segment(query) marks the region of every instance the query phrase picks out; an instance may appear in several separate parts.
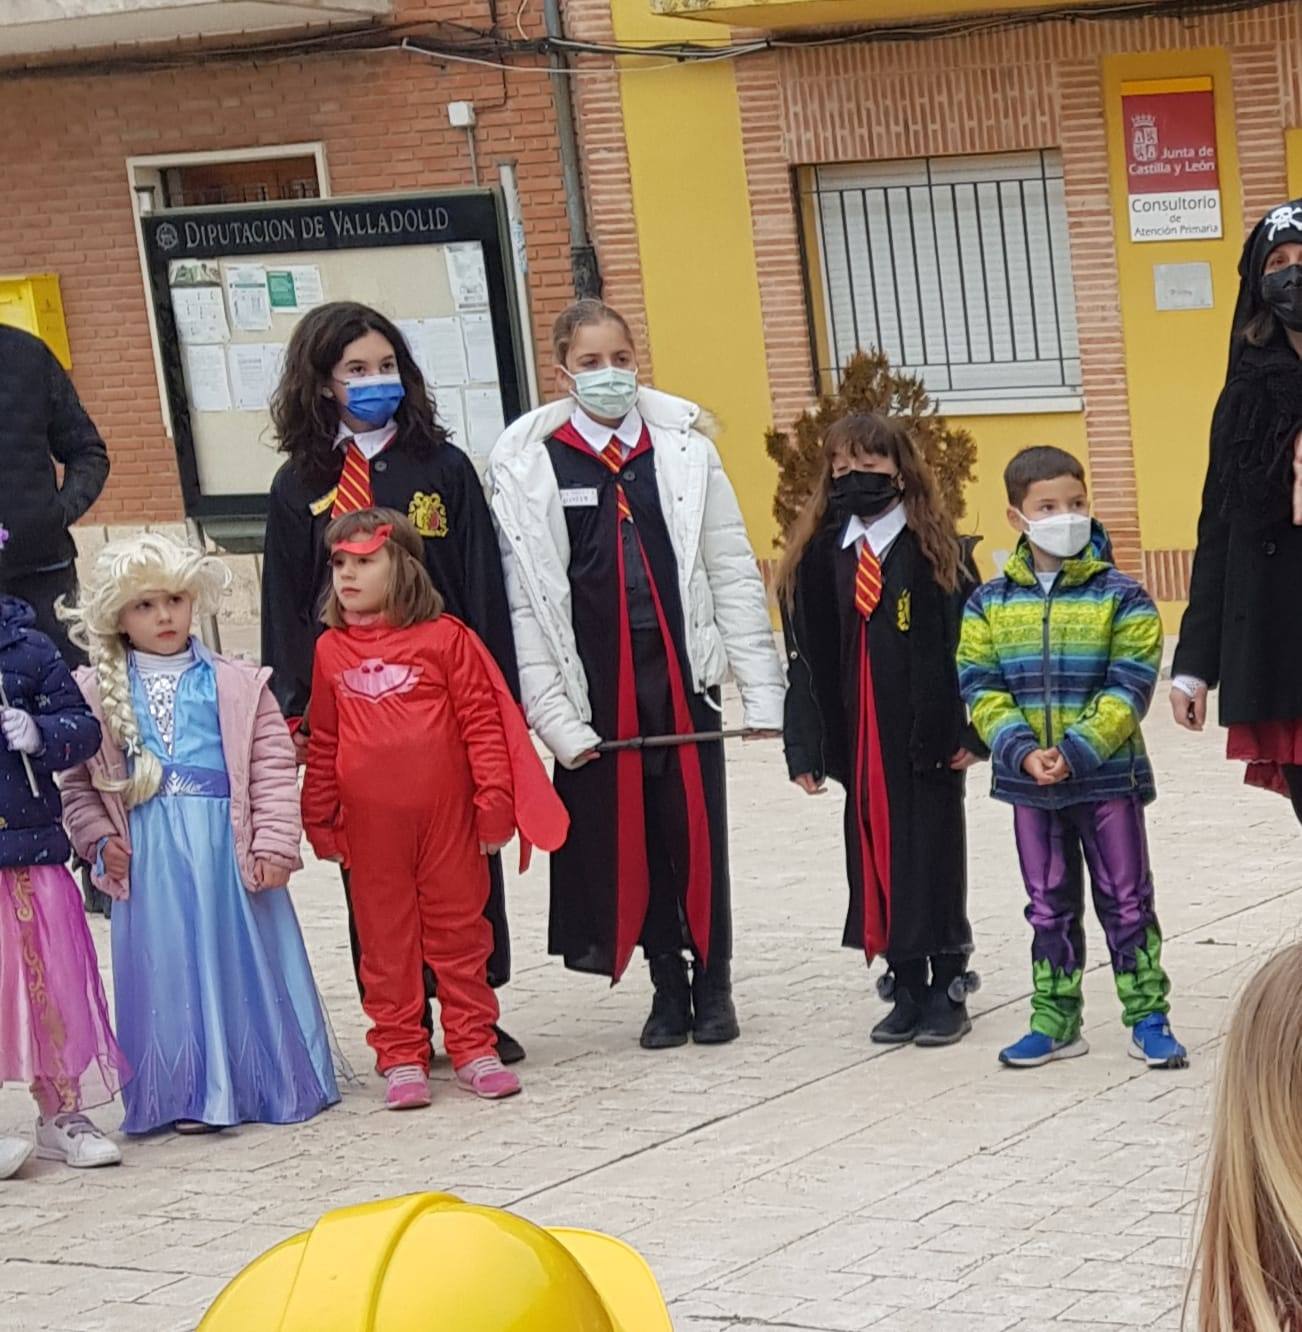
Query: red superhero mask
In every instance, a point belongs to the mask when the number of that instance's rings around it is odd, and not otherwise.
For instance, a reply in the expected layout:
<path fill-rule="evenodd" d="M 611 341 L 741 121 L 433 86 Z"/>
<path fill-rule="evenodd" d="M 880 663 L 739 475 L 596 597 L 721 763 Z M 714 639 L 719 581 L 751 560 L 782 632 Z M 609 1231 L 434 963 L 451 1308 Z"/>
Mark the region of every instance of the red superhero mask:
<path fill-rule="evenodd" d="M 358 556 L 367 556 L 375 554 L 391 537 L 393 529 L 391 524 L 383 524 L 370 533 L 360 533 L 354 538 L 336 542 L 331 546 L 332 554 L 341 552 Z"/>

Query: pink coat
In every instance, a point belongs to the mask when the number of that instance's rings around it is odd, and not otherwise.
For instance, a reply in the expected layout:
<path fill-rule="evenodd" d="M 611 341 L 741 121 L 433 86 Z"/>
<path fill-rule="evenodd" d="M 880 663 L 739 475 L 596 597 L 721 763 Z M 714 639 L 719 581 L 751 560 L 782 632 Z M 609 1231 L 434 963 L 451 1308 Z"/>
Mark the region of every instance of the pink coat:
<path fill-rule="evenodd" d="M 220 727 L 231 789 L 231 816 L 237 857 L 243 881 L 248 891 L 258 891 L 254 865 L 258 859 L 291 870 L 301 868 L 301 822 L 295 752 L 285 722 L 268 688 L 269 670 L 215 655 L 211 657 L 215 672 Z M 119 781 L 128 775 L 124 753 L 113 742 L 103 726 L 104 743 L 96 755 L 84 765 L 66 772 L 61 779 L 65 826 L 76 853 L 92 864 L 96 861 L 99 843 L 103 837 L 117 837 L 130 849 L 129 815 L 119 794 L 99 790 L 92 782 L 97 774 Z M 96 718 L 103 724 L 104 719 L 95 672 L 86 667 L 75 678 Z M 128 885 L 105 878 L 99 886 L 112 897 L 126 898 Z"/>

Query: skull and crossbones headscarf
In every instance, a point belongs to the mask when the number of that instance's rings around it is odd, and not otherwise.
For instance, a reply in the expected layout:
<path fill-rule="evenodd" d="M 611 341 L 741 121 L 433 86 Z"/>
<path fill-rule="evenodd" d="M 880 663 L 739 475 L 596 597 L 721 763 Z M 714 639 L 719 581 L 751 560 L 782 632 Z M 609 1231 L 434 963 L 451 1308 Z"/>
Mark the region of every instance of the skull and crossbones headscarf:
<path fill-rule="evenodd" d="M 1231 332 L 1230 367 L 1235 365 L 1243 345 L 1243 331 L 1252 318 L 1264 308 L 1261 286 L 1267 260 L 1274 249 L 1285 243 L 1302 243 L 1302 198 L 1273 208 L 1258 222 L 1246 240 L 1238 270 L 1241 281 Z"/>

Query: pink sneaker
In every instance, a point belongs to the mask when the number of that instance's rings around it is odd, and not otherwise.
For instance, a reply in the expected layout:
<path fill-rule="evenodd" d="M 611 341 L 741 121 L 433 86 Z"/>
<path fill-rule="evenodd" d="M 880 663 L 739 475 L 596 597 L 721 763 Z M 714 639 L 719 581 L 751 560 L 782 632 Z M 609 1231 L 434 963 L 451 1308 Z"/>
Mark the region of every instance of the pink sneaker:
<path fill-rule="evenodd" d="M 431 1104 L 427 1075 L 421 1067 L 413 1064 L 396 1066 L 386 1070 L 387 1087 L 385 1101 L 386 1108 L 390 1110 L 404 1110 L 427 1107 Z"/>
<path fill-rule="evenodd" d="M 519 1078 L 503 1065 L 496 1055 L 479 1058 L 456 1069 L 455 1073 L 458 1086 L 484 1099 L 504 1099 L 518 1094 L 522 1089 Z"/>

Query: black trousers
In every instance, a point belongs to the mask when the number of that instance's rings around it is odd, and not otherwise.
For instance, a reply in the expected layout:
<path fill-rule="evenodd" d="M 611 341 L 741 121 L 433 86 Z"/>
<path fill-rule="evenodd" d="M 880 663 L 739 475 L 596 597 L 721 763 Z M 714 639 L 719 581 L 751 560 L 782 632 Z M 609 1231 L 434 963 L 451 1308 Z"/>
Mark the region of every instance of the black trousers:
<path fill-rule="evenodd" d="M 70 564 L 64 568 L 9 577 L 0 576 L 0 593 L 27 601 L 36 613 L 36 628 L 51 639 L 71 670 L 87 664 L 89 658 L 69 640 L 66 626 L 55 615 L 55 602 L 64 597 L 71 603 L 75 601 L 78 585 L 75 566 Z"/>
<path fill-rule="evenodd" d="M 490 859 L 490 894 L 484 913 L 493 929 L 494 948 L 488 963 L 488 982 L 495 990 L 509 982 L 511 967 L 511 946 L 505 907 L 504 878 L 501 856 L 497 855 Z M 365 992 L 360 970 L 362 953 L 352 907 L 350 876 L 347 870 L 340 869 L 348 912 L 350 945 L 354 974 L 359 996 L 363 1001 Z M 434 1027 L 432 1001 L 437 991 L 435 976 L 430 967 L 425 964 L 423 971 L 426 1001 L 422 1024 L 433 1039 Z"/>

